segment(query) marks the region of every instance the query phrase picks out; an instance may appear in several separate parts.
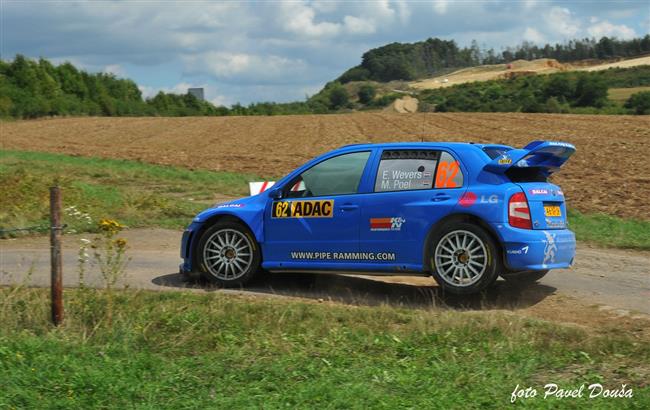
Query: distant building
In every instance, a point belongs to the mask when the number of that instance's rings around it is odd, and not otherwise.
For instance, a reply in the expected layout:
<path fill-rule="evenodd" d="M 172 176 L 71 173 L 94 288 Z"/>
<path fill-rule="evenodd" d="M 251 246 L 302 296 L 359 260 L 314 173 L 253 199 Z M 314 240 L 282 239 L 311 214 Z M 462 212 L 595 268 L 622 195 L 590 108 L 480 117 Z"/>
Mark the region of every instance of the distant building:
<path fill-rule="evenodd" d="M 188 90 L 188 94 L 190 94 L 197 98 L 199 100 L 204 100 L 204 89 L 202 88 L 189 88 Z"/>

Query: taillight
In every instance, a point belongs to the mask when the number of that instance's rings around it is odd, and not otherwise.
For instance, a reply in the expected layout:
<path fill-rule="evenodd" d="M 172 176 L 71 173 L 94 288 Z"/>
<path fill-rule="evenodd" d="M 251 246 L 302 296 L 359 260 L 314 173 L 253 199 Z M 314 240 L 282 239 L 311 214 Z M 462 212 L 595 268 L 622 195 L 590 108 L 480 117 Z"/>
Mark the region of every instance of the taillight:
<path fill-rule="evenodd" d="M 514 227 L 525 229 L 532 229 L 532 227 L 530 211 L 526 196 L 523 192 L 518 192 L 511 196 L 509 201 L 508 214 L 509 224 Z"/>

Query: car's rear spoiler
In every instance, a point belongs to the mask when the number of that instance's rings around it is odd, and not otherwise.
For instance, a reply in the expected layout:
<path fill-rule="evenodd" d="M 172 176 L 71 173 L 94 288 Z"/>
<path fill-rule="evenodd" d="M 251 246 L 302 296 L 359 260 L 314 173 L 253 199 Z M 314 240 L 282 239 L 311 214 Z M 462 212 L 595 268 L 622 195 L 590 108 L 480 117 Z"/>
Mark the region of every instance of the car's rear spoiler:
<path fill-rule="evenodd" d="M 512 167 L 524 168 L 529 167 L 533 167 L 540 168 L 545 174 L 549 175 L 558 170 L 569 158 L 576 150 L 572 144 L 564 142 L 548 141 L 533 141 L 522 149 L 514 149 L 506 152 L 493 160 L 484 167 L 485 170 L 495 173 L 504 173 Z"/>

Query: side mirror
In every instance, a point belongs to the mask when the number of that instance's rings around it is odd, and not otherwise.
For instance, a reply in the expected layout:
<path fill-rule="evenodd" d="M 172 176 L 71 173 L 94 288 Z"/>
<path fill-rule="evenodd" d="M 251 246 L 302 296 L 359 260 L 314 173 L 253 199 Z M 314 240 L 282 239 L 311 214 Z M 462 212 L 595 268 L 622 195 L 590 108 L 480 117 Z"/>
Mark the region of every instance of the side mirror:
<path fill-rule="evenodd" d="M 274 189 L 270 191 L 269 196 L 270 198 L 275 199 L 281 199 L 282 197 L 282 190 L 278 188 L 279 189 Z"/>

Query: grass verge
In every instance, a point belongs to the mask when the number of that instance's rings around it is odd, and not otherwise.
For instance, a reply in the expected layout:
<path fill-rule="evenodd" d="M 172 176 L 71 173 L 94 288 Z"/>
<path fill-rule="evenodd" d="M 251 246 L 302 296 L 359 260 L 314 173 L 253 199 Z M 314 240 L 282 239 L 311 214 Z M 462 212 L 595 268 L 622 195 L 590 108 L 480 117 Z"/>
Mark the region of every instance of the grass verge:
<path fill-rule="evenodd" d="M 252 176 L 232 173 L 185 169 L 176 167 L 147 164 L 134 161 L 103 159 L 34 152 L 0 151 L 0 226 L 4 228 L 37 225 L 47 226 L 49 206 L 48 187 L 57 182 L 62 188 L 64 207 L 75 207 L 76 212 L 68 212 L 64 221 L 73 229 L 81 232 L 94 229 L 96 225 L 78 216 L 86 213 L 96 220 L 100 218 L 113 218 L 131 227 L 144 227 L 155 226 L 180 229 L 186 226 L 196 213 L 215 203 L 215 195 L 242 196 L 247 194 L 247 182 L 256 178 Z"/>
<path fill-rule="evenodd" d="M 570 229 L 574 231 L 578 240 L 595 244 L 602 246 L 643 250 L 650 250 L 650 221 L 628 219 L 602 214 L 583 214 L 575 210 L 569 210 L 568 215 L 570 225 Z"/>
<path fill-rule="evenodd" d="M 260 179 L 256 176 L 155 165 L 125 160 L 113 160 L 34 152 L 0 151 L 0 193 L 0 228 L 38 225 L 47 226 L 49 204 L 48 189 L 56 180 L 64 189 L 64 207 L 74 206 L 77 212 L 89 215 L 95 219 L 107 217 L 118 220 L 130 227 L 161 227 L 177 229 L 184 228 L 195 214 L 214 203 L 214 195 L 247 196 L 247 181 Z M 650 221 L 642 221 L 595 214 L 583 214 L 573 210 L 568 215 L 571 227 L 579 240 L 603 246 L 650 250 Z M 71 213 L 64 220 L 73 229 L 80 232 L 94 230 L 96 226 Z"/>
<path fill-rule="evenodd" d="M 48 322 L 48 294 L 46 289 L 1 288 L 0 293 L 0 407 L 35 408 L 316 408 L 459 408 L 502 408 L 508 404 L 515 385 L 532 386 L 539 391 L 538 397 L 519 400 L 530 407 L 649 408 L 650 402 L 649 372 L 650 344 L 614 329 L 605 333 L 533 319 L 506 312 L 470 312 L 439 310 L 410 310 L 387 307 L 362 307 L 227 295 L 166 292 L 123 291 L 115 293 L 111 323 L 106 320 L 106 299 L 103 290 L 66 290 L 67 315 L 63 326 L 54 330 Z M 632 399 L 543 399 L 543 384 L 553 382 L 564 388 L 578 388 L 581 384 L 600 383 L 607 388 L 620 388 L 623 382 L 634 390 Z"/>

